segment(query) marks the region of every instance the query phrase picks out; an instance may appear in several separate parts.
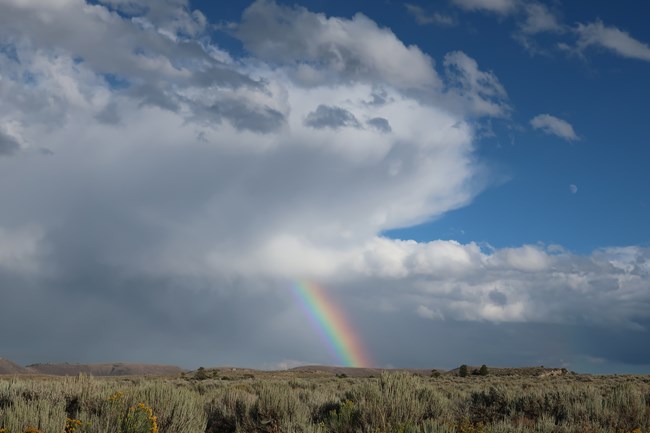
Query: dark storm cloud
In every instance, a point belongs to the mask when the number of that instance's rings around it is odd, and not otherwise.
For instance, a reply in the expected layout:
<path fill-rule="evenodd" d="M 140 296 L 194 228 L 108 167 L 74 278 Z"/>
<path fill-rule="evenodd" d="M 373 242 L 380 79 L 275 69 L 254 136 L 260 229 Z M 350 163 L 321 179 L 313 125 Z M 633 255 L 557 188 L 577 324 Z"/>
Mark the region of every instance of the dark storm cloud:
<path fill-rule="evenodd" d="M 583 353 L 591 357 L 620 364 L 638 365 L 647 366 L 650 362 L 650 347 L 642 342 L 650 339 L 650 321 L 644 320 L 639 327 L 618 328 L 602 327 L 589 329 L 587 334 L 585 328 L 579 328 L 571 333 L 571 341 L 575 346 L 576 351 Z"/>
<path fill-rule="evenodd" d="M 272 323 L 273 317 L 282 307 L 273 296 L 259 294 L 252 298 L 244 285 L 231 281 L 179 280 L 121 276 L 115 279 L 115 272 L 120 273 L 120 269 L 94 265 L 84 273 L 66 273 L 54 278 L 42 280 L 35 284 L 27 278 L 19 278 L 0 274 L 3 301 L 0 305 L 0 336 L 2 356 L 23 364 L 38 362 L 108 362 L 117 361 L 169 363 L 195 368 L 201 365 L 255 365 L 254 359 L 261 359 L 259 350 L 272 350 L 272 344 L 263 340 L 269 336 L 261 332 L 260 323 Z M 15 310 L 29 312 L 21 326 L 16 326 Z M 283 354 L 275 352 L 272 356 L 282 360 Z"/>
<path fill-rule="evenodd" d="M 75 353 L 75 362 L 127 361 L 175 363 L 186 367 L 229 365 L 261 367 L 288 360 L 318 363 L 336 363 L 341 361 L 330 352 L 305 313 L 296 307 L 288 281 L 264 282 L 246 279 L 163 278 L 125 275 L 122 269 L 96 264 L 99 258 L 80 251 L 65 258 L 69 268 L 55 277 L 38 281 L 5 272 L 0 274 L 4 302 L 0 304 L 0 329 L 11 330 L 11 334 L 1 333 L 3 355 L 21 363 L 70 361 L 70 354 Z M 582 372 L 599 371 L 600 365 L 590 366 L 588 356 L 608 362 L 634 365 L 644 363 L 650 354 L 645 343 L 649 337 L 647 330 L 611 330 L 597 326 L 526 323 L 499 324 L 450 320 L 433 321 L 415 316 L 406 310 L 378 310 L 371 305 L 382 297 L 375 295 L 369 306 L 367 293 L 363 287 L 332 282 L 322 285 L 348 317 L 370 357 L 377 365 L 451 369 L 461 364 L 500 366 L 544 365 L 548 367 L 565 367 Z M 30 311 L 29 319 L 15 327 L 15 311 Z M 38 345 L 24 344 L 38 340 Z"/>
<path fill-rule="evenodd" d="M 343 127 L 351 127 L 356 128 L 360 127 L 360 124 L 354 115 L 349 111 L 343 108 L 339 107 L 323 105 L 319 105 L 316 110 L 309 113 L 306 118 L 304 124 L 315 129 L 330 128 L 335 129 Z"/>

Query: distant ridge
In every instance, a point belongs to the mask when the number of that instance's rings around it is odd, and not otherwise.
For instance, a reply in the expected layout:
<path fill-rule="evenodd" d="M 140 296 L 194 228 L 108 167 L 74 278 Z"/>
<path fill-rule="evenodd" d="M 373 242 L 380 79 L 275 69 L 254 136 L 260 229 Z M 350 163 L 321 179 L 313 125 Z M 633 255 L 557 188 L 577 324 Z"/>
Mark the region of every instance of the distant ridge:
<path fill-rule="evenodd" d="M 45 364 L 34 364 L 27 366 L 28 373 L 59 376 L 75 376 L 79 374 L 87 374 L 95 376 L 173 376 L 180 375 L 182 371 L 180 367 L 165 365 L 148 364 L 118 363 L 84 364 L 56 363 L 49 363 Z"/>
<path fill-rule="evenodd" d="M 6 375 L 25 374 L 29 373 L 27 369 L 11 361 L 0 357 L 0 375 Z"/>
<path fill-rule="evenodd" d="M 67 363 L 38 363 L 23 367 L 7 359 L 0 358 L 0 375 L 42 375 L 65 376 L 76 376 L 80 374 L 86 374 L 96 376 L 178 376 L 182 373 L 182 369 L 176 366 L 152 364 L 126 363 L 75 364 Z"/>

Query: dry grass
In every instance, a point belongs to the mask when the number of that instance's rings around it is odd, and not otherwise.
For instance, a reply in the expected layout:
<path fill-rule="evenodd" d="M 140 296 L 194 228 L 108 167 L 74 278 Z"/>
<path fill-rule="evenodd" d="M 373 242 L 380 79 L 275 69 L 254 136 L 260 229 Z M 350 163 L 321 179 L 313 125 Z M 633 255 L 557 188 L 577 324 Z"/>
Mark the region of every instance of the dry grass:
<path fill-rule="evenodd" d="M 187 378 L 96 378 L 81 376 L 73 378 L 17 377 L 0 379 L 0 432 L 19 433 L 31 428 L 44 433 L 139 433 L 296 432 L 373 433 L 378 432 L 423 433 L 446 432 L 466 433 L 533 432 L 548 433 L 650 432 L 650 377 L 638 376 L 593 377 L 589 376 L 531 377 L 453 377 L 428 378 L 406 372 L 382 374 L 373 378 L 340 378 L 318 375 L 300 377 L 270 374 L 259 377 L 251 373 L 228 376 L 223 372 L 206 371 L 206 380 Z"/>

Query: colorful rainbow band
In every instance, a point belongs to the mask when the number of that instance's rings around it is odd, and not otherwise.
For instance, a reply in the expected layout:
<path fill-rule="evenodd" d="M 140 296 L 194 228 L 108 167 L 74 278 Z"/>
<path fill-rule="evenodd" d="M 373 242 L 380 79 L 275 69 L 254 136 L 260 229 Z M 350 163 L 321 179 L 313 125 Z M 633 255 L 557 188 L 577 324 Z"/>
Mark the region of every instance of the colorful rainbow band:
<path fill-rule="evenodd" d="M 317 285 L 309 282 L 302 281 L 294 284 L 293 289 L 294 294 L 313 326 L 319 333 L 328 346 L 330 351 L 343 365 L 353 367 L 370 367 L 372 364 L 357 334 L 351 326 L 340 308 L 326 296 L 326 292 Z"/>

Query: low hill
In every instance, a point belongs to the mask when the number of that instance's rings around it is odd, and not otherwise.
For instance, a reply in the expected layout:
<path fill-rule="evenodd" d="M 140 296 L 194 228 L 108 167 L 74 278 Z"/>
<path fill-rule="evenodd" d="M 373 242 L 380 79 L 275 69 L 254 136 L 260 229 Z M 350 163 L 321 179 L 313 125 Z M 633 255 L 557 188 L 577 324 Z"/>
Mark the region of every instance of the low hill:
<path fill-rule="evenodd" d="M 0 375 L 28 374 L 27 369 L 11 361 L 6 359 L 0 358 Z"/>
<path fill-rule="evenodd" d="M 182 371 L 179 367 L 175 366 L 148 364 L 116 363 L 88 364 L 51 363 L 45 364 L 33 364 L 26 367 L 27 373 L 60 376 L 75 376 L 81 373 L 96 376 L 178 376 Z"/>

